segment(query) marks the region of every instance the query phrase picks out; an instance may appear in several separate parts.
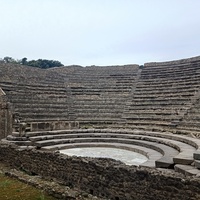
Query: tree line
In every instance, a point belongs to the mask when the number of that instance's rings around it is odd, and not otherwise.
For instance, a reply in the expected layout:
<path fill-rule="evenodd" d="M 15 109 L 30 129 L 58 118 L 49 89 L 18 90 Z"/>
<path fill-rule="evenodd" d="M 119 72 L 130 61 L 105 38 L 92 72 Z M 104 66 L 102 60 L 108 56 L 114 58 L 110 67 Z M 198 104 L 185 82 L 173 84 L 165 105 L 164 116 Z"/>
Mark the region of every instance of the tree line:
<path fill-rule="evenodd" d="M 41 68 L 44 69 L 55 67 L 59 67 L 64 66 L 61 62 L 53 60 L 41 59 L 36 60 L 32 60 L 28 61 L 29 60 L 25 57 L 21 59 L 15 59 L 11 57 L 5 56 L 7 57 L 1 58 L 0 57 L 0 62 L 2 63 L 6 63 L 17 64 L 24 65 L 28 66 Z"/>

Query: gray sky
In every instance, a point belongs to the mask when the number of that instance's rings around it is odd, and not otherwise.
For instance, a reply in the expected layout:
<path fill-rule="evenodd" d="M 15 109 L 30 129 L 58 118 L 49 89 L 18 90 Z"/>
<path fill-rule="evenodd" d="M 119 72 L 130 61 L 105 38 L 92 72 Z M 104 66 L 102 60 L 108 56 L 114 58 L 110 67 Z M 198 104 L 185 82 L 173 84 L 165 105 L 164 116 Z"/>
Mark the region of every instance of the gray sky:
<path fill-rule="evenodd" d="M 185 58 L 200 55 L 200 0 L 101 0 L 0 0 L 0 58 L 10 56 L 16 59 L 20 59 L 27 56 L 28 60 L 40 58 L 47 59 L 58 60 L 67 65 L 78 64 L 83 66 L 88 65 L 141 64 L 152 61 L 161 61 Z"/>

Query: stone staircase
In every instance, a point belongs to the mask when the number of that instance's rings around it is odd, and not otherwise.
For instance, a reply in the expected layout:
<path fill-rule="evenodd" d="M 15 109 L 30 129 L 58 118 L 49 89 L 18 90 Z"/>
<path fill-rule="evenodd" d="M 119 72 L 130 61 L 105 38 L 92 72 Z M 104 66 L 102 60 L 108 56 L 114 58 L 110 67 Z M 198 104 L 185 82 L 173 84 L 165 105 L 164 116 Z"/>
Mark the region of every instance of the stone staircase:
<path fill-rule="evenodd" d="M 124 104 L 129 96 L 132 86 L 135 82 L 135 77 L 137 73 L 138 66 L 133 65 L 127 66 L 98 67 L 94 66 L 84 68 L 80 68 L 76 69 L 73 73 L 68 74 L 68 70 L 66 75 L 69 81 L 69 86 L 71 89 L 71 93 L 73 101 L 73 106 L 76 118 L 82 128 L 83 127 L 98 125 L 114 124 L 123 122 L 122 115 L 125 104 Z"/>
<path fill-rule="evenodd" d="M 126 119 L 126 126 L 134 128 L 150 130 L 171 131 L 176 132 L 177 127 L 185 117 L 187 113 L 195 103 L 199 97 L 200 81 L 200 65 L 198 60 L 195 64 L 190 62 L 182 62 L 160 63 L 153 63 L 145 64 L 140 75 L 140 77 L 137 82 L 132 95 L 132 99 L 127 102 L 125 110 L 122 117 Z"/>

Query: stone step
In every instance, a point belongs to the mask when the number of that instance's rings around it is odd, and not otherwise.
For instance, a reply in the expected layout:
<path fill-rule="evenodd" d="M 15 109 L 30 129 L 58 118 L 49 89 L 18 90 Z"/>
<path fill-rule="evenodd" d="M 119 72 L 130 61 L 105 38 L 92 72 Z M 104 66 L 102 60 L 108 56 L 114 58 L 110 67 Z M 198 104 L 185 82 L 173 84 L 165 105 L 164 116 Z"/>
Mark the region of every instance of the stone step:
<path fill-rule="evenodd" d="M 141 74 L 140 80 L 146 81 L 145 82 L 153 80 L 152 81 L 158 80 L 156 81 L 162 81 L 160 80 L 166 81 L 167 79 L 167 81 L 171 80 L 172 81 L 177 82 L 181 80 L 187 80 L 200 79 L 200 74 L 192 74 L 188 75 L 190 74 L 183 76 L 184 75 L 178 76 L 175 72 L 173 75 L 171 74 L 170 73 L 170 77 L 165 74 L 160 74 L 159 76 L 157 75 L 150 76 Z"/>
<path fill-rule="evenodd" d="M 56 145 L 60 144 L 73 143 L 84 143 L 103 142 L 129 144 L 138 145 L 155 150 L 163 154 L 161 161 L 159 160 L 156 161 L 156 167 L 170 168 L 174 166 L 173 157 L 175 157 L 178 153 L 178 151 L 171 147 L 167 146 L 163 144 L 158 144 L 153 142 L 136 140 L 132 139 L 112 138 L 105 138 L 99 137 L 101 138 L 94 137 L 96 138 L 84 138 L 56 139 L 51 140 L 39 141 L 35 142 L 35 145 L 40 148 L 46 146 Z"/>
<path fill-rule="evenodd" d="M 130 126 L 131 127 L 135 126 L 135 128 L 139 127 L 138 128 L 142 126 L 142 127 L 149 126 L 149 129 L 152 129 L 152 126 L 156 127 L 158 126 L 163 127 L 167 127 L 171 125 L 171 119 L 170 121 L 168 120 L 163 121 L 159 120 L 161 121 L 146 119 L 148 120 L 138 120 L 140 119 L 134 120 L 124 118 L 126 119 L 126 124 L 128 128 Z"/>
<path fill-rule="evenodd" d="M 29 85 L 25 84 L 21 85 L 16 83 L 2 83 L 1 81 L 1 88 L 2 86 L 5 90 L 14 91 L 22 91 L 20 90 L 26 91 L 24 90 L 29 91 L 37 91 L 35 92 L 41 91 L 45 91 L 51 93 L 55 91 L 63 92 L 65 91 L 65 87 L 63 87 L 63 84 L 59 85 L 55 85 L 51 84 L 53 85 L 39 84 L 40 85 L 33 84 Z"/>
<path fill-rule="evenodd" d="M 23 136 L 24 137 L 19 137 L 19 133 L 13 133 L 13 135 L 8 135 L 6 138 L 6 140 L 11 141 L 26 141 L 29 139 L 27 137 Z"/>
<path fill-rule="evenodd" d="M 126 106 L 133 107 L 134 109 L 135 105 L 137 107 L 159 107 L 163 106 L 164 107 L 169 107 L 167 106 L 172 107 L 172 106 L 174 107 L 178 107 L 178 108 L 182 106 L 182 107 L 185 106 L 189 106 L 191 103 L 187 101 L 188 102 L 184 101 L 172 101 L 168 100 L 170 101 L 156 101 L 156 103 L 154 102 L 148 101 L 142 102 L 144 101 L 138 101 L 133 103 L 132 101 L 127 102 Z"/>
<path fill-rule="evenodd" d="M 176 105 L 176 102 L 187 102 L 192 100 L 187 97 L 179 97 L 181 96 L 173 97 L 169 97 L 165 98 L 164 95 L 162 98 L 158 97 L 152 97 L 152 98 L 148 96 L 145 98 L 140 97 L 136 98 L 133 98 L 131 102 L 134 103 L 139 102 L 141 101 L 146 102 L 150 101 L 151 103 L 155 103 L 159 102 L 157 103 L 168 102 L 166 103 L 171 104 L 175 103 Z"/>
<path fill-rule="evenodd" d="M 184 110 L 180 110 L 173 108 L 169 109 L 161 108 L 163 109 L 159 108 L 161 109 L 143 109 L 135 110 L 137 109 L 133 110 L 132 109 L 128 110 L 125 110 L 124 114 L 131 115 L 140 115 L 144 114 L 147 115 L 145 114 L 149 115 L 147 114 L 154 115 L 171 115 L 176 114 L 176 115 L 181 112 L 185 112 Z"/>
<path fill-rule="evenodd" d="M 134 130 L 126 129 L 128 130 L 122 129 L 115 130 L 113 129 L 75 129 L 73 130 L 54 131 L 30 132 L 25 134 L 28 136 L 26 137 L 37 137 L 49 135 L 69 134 L 73 134 L 82 133 L 82 134 L 89 133 L 115 133 L 128 134 L 146 136 L 150 136 L 160 138 L 164 138 L 172 140 L 187 144 L 191 146 L 198 150 L 200 150 L 200 140 L 198 139 L 185 136 L 176 135 L 167 133 L 161 133 L 149 131 L 137 130 L 138 131 Z M 183 147 L 182 147 L 179 149 L 183 148 L 182 152 L 184 149 L 185 148 L 187 152 L 187 148 Z M 197 151 L 194 151 L 194 156 L 196 152 Z M 200 154 L 196 154 L 197 156 Z M 195 159 L 197 158 L 195 157 L 194 157 Z M 177 142 L 176 143 L 177 146 Z"/>
<path fill-rule="evenodd" d="M 164 81 L 160 82 L 152 80 L 150 81 L 138 80 L 136 88 L 136 91 L 149 91 L 153 92 L 155 89 L 155 92 L 161 92 L 163 88 L 163 93 L 164 91 L 177 90 L 181 90 L 179 91 L 186 90 L 190 90 L 192 84 L 194 90 L 197 90 L 195 89 L 199 88 L 199 79 L 195 79 L 197 80 L 186 80 L 177 82 L 173 81 Z"/>
<path fill-rule="evenodd" d="M 129 107 L 129 102 L 128 104 L 127 102 L 125 111 L 130 112 L 131 114 L 131 112 L 135 113 L 140 112 L 140 111 L 145 113 L 146 112 L 150 112 L 148 111 L 153 112 L 153 111 L 157 112 L 155 111 L 167 112 L 171 112 L 171 111 L 173 112 L 177 110 L 178 111 L 180 110 L 181 111 L 183 110 L 184 111 L 190 108 L 192 106 L 188 105 L 184 105 L 184 109 L 182 104 L 176 105 L 169 105 L 169 104 L 165 106 L 157 105 L 150 105 L 152 106 L 144 105 L 137 105 L 139 104 L 132 106 L 134 105 L 130 106 Z"/>
<path fill-rule="evenodd" d="M 174 167 L 175 171 L 183 174 L 187 176 L 189 175 L 190 176 L 200 176 L 200 170 L 199 170 L 193 166 L 189 165 L 176 164 Z"/>
<path fill-rule="evenodd" d="M 27 140 L 12 140 L 2 139 L 3 142 L 9 142 L 19 146 L 27 146 L 25 147 L 29 146 L 32 146 L 33 145 L 31 141 Z"/>
<path fill-rule="evenodd" d="M 15 108 L 20 109 L 22 108 L 25 109 L 31 108 L 30 109 L 37 107 L 41 109 L 43 108 L 47 109 L 45 108 L 52 109 L 67 109 L 69 107 L 68 102 L 64 103 L 60 103 L 52 104 L 46 103 L 46 104 L 44 103 L 40 104 L 40 102 L 39 102 L 35 104 L 28 104 L 28 103 L 26 104 L 22 103 L 18 102 L 20 103 L 15 103 Z"/>
<path fill-rule="evenodd" d="M 119 118 L 120 117 L 112 117 L 114 118 L 109 117 L 109 118 L 105 116 L 99 116 L 99 118 L 95 117 L 97 118 L 91 117 L 77 117 L 76 115 L 76 122 L 77 120 L 80 124 L 84 125 L 82 124 L 92 124 L 90 125 L 95 124 L 100 124 L 104 123 L 104 125 L 109 124 L 115 124 L 116 122 L 118 123 L 125 122 L 124 120 Z"/>
<path fill-rule="evenodd" d="M 85 143 L 67 144 L 61 144 L 49 146 L 42 147 L 41 149 L 44 150 L 50 150 L 50 151 L 54 150 L 58 150 L 74 148 L 94 147 L 107 147 L 124 149 L 139 153 L 145 155 L 148 159 L 146 162 L 141 164 L 141 166 L 144 166 L 154 168 L 155 166 L 155 160 L 157 160 L 161 158 L 162 156 L 162 154 L 152 149 L 136 145 L 132 145 L 117 143 L 97 143 L 93 142 L 95 143 Z"/>
<path fill-rule="evenodd" d="M 167 82 L 166 84 L 155 82 L 157 83 L 150 82 L 146 84 L 142 82 L 138 82 L 136 86 L 135 85 L 135 90 L 136 94 L 140 93 L 140 92 L 144 93 L 147 92 L 147 94 L 154 94 L 154 92 L 159 94 L 164 93 L 170 93 L 178 92 L 182 93 L 183 91 L 190 92 L 198 92 L 199 86 L 199 80 L 192 84 L 190 83 L 185 84 L 187 83 L 181 82 L 177 84 L 174 84 L 174 82 L 168 84 Z M 193 86 L 192 88 L 191 90 L 191 85 Z"/>
<path fill-rule="evenodd" d="M 80 129 L 62 130 L 46 131 L 30 132 L 26 133 L 28 137 L 45 135 L 49 135 L 68 134 L 87 133 L 106 133 L 129 134 L 134 135 L 149 136 L 161 138 L 165 138 L 167 139 L 180 141 L 190 145 L 196 148 L 196 149 L 200 148 L 200 139 L 198 139 L 186 136 L 180 135 L 176 135 L 169 132 L 165 133 L 163 131 L 163 133 L 152 131 L 145 131 L 134 129 L 135 130 L 127 129 L 105 129 L 99 128 L 101 129 L 94 129 L 89 128 L 91 129 Z"/>
<path fill-rule="evenodd" d="M 188 97 L 186 98 L 193 96 L 194 94 L 194 92 L 189 92 L 185 91 L 179 92 L 177 91 L 173 93 L 169 92 L 171 93 L 165 93 L 164 90 L 162 94 L 146 94 L 145 92 L 143 93 L 144 92 L 136 93 L 134 91 L 134 99 L 148 99 L 152 98 L 150 99 L 161 98 L 173 98 L 180 97 L 178 98 L 182 97 L 180 98 L 184 97 Z"/>
<path fill-rule="evenodd" d="M 150 114 L 152 113 L 147 114 L 146 112 L 146 114 L 142 113 L 141 114 L 137 113 L 138 114 L 124 114 L 123 117 L 124 119 L 129 120 L 134 120 L 132 121 L 136 120 L 147 121 L 145 120 L 154 121 L 166 121 L 170 122 L 174 120 L 177 120 L 182 119 L 182 116 L 176 115 L 178 114 L 174 115 L 176 114 L 169 115 L 161 113 L 156 115 L 157 114 Z"/>
<path fill-rule="evenodd" d="M 199 87 L 198 85 L 194 86 L 191 90 L 191 84 L 187 86 L 185 86 L 185 88 L 182 86 L 176 87 L 172 85 L 171 86 L 167 86 L 159 84 L 160 85 L 150 86 L 145 86 L 139 85 L 135 86 L 134 94 L 137 95 L 148 95 L 152 96 L 156 95 L 161 96 L 165 94 L 169 96 L 175 95 L 176 93 L 180 95 L 180 96 L 185 93 L 191 95 L 189 94 L 193 94 L 193 95 L 198 92 Z"/>
<path fill-rule="evenodd" d="M 194 162 L 193 155 L 194 151 L 190 150 L 191 149 L 186 149 L 185 151 L 180 153 L 176 156 L 173 158 L 174 163 L 179 164 L 189 165 L 193 163 Z"/>
<path fill-rule="evenodd" d="M 170 139 L 154 137 L 150 136 L 145 136 L 129 134 L 106 133 L 105 133 L 76 133 L 72 134 L 66 134 L 39 136 L 34 137 L 30 137 L 30 140 L 33 142 L 48 140 L 64 139 L 83 138 L 94 138 L 98 137 L 105 138 L 117 138 L 132 139 L 148 141 L 159 143 L 169 146 L 173 148 L 174 148 L 180 152 L 178 155 L 173 158 L 174 163 L 189 164 L 190 164 L 194 161 L 193 156 L 193 154 L 196 150 L 196 148 L 190 145 L 179 141 L 175 141 Z M 164 158 L 163 161 L 164 163 Z"/>
<path fill-rule="evenodd" d="M 142 72 L 141 76 L 144 77 L 156 77 L 165 76 L 163 77 L 170 76 L 182 77 L 193 76 L 199 76 L 199 73 L 197 69 L 195 68 L 190 68 L 188 65 L 188 68 L 179 69 L 173 68 L 175 69 L 171 70 L 170 69 L 161 71 L 157 69 L 152 71 L 148 70 L 145 67 L 144 70 Z"/>

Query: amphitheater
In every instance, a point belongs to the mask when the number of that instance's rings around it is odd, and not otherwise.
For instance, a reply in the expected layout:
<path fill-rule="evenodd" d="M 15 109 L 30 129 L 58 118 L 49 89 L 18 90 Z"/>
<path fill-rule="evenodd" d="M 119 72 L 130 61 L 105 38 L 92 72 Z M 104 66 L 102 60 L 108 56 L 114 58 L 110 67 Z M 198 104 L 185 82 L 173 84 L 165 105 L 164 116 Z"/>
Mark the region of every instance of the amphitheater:
<path fill-rule="evenodd" d="M 200 199 L 200 60 L 200 56 L 187 59 L 167 62 L 154 62 L 141 65 L 107 66 L 103 67 L 93 66 L 84 67 L 78 66 L 72 66 L 47 69 L 46 70 L 13 64 L 0 64 L 0 136 L 1 140 L 0 151 L 0 160 L 8 163 L 18 168 L 31 173 L 55 179 L 73 188 L 78 188 L 86 192 L 101 198 L 117 200 L 147 199 L 185 199 L 192 200 Z M 136 153 L 147 158 L 138 164 L 126 164 L 122 161 L 108 158 L 84 157 L 66 155 L 61 152 L 77 148 L 82 149 L 105 148 L 126 150 L 130 155 Z"/>

